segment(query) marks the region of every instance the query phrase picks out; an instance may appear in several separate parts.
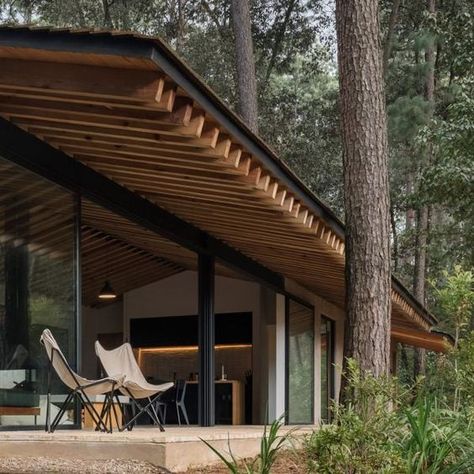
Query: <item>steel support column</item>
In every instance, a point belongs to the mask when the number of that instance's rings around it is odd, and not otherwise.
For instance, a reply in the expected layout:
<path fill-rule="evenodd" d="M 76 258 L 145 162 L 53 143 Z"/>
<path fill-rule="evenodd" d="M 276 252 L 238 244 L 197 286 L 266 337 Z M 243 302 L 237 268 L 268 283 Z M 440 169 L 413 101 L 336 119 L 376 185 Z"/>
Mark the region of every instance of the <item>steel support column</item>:
<path fill-rule="evenodd" d="M 214 356 L 215 334 L 214 293 L 215 274 L 214 270 L 215 264 L 213 256 L 200 254 L 198 266 L 198 284 L 199 346 L 199 377 L 198 404 L 199 426 L 213 426 L 215 423 L 215 360 Z"/>

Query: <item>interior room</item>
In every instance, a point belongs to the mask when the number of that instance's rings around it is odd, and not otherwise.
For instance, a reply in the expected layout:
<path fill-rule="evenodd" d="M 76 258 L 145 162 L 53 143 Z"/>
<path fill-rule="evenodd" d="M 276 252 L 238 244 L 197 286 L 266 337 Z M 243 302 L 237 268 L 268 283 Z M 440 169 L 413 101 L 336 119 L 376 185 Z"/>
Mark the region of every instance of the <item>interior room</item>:
<path fill-rule="evenodd" d="M 176 382 L 185 383 L 183 402 L 187 417 L 179 410 L 180 418 L 173 403 L 168 403 L 164 423 L 169 424 L 194 424 L 198 424 L 198 279 L 196 254 L 88 201 L 83 199 L 81 232 L 82 274 L 82 373 L 91 379 L 104 375 L 94 351 L 94 344 L 97 339 L 109 351 L 125 342 L 130 343 L 143 374 L 150 383 Z M 268 397 L 268 377 L 265 327 L 275 310 L 270 307 L 272 291 L 216 261 L 215 289 L 215 393 L 216 424 L 249 424 L 261 422 Z M 173 389 L 159 399 L 166 403 L 175 399 Z M 138 422 L 149 423 L 149 417 L 144 416 Z M 259 378 L 262 383 L 254 384 L 255 377 Z"/>

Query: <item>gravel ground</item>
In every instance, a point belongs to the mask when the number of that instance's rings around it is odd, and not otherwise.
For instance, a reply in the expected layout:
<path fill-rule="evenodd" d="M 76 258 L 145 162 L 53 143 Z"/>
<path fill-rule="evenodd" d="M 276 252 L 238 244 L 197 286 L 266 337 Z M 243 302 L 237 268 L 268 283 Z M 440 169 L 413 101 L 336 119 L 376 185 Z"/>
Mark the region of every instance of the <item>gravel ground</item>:
<path fill-rule="evenodd" d="M 74 460 L 62 458 L 53 458 L 39 457 L 35 458 L 23 457 L 10 457 L 8 458 L 0 458 L 0 474 L 14 473 L 37 474 L 124 474 L 132 473 L 149 474 L 171 474 L 170 471 L 142 461 L 117 459 L 103 460 Z M 307 473 L 304 456 L 297 452 L 286 451 L 279 456 L 272 470 L 272 474 L 303 474 Z M 220 463 L 210 467 L 190 469 L 183 474 L 228 474 L 228 470 Z"/>
<path fill-rule="evenodd" d="M 11 457 L 9 458 L 0 458 L 0 473 L 23 473 L 46 474 L 60 474 L 64 473 L 73 474 L 79 473 L 90 474 L 124 474 L 129 473 L 152 474 L 164 474 L 170 472 L 166 470 L 141 461 L 113 459 L 109 460 L 74 460 L 58 458 L 49 458 L 39 457 L 35 458 L 21 457 Z"/>

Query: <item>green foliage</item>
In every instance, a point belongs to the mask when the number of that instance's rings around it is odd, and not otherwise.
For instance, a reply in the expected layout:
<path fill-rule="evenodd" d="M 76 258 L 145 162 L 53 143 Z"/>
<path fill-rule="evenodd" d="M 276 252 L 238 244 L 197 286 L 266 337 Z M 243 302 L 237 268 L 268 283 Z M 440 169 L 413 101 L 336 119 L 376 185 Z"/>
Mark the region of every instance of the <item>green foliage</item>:
<path fill-rule="evenodd" d="M 457 348 L 444 355 L 438 355 L 430 357 L 428 373 L 426 379 L 426 390 L 434 395 L 448 406 L 453 407 L 453 410 L 463 410 L 468 412 L 472 412 L 471 419 L 474 414 L 474 331 L 472 331 L 459 340 Z"/>
<path fill-rule="evenodd" d="M 344 406 L 336 403 L 333 408 L 334 420 L 332 425 L 322 426 L 320 430 L 314 432 L 308 441 L 307 446 L 310 471 L 320 473 L 368 474 L 375 473 L 402 473 L 403 460 L 396 440 L 392 435 L 401 429 L 400 419 L 397 413 L 397 408 L 404 397 L 394 380 L 387 378 L 377 379 L 368 374 L 362 374 L 354 361 L 349 361 L 346 376 L 349 399 Z"/>
<path fill-rule="evenodd" d="M 377 379 L 368 374 L 362 374 L 352 360 L 348 365 L 347 378 L 350 397 L 344 406 L 336 404 L 334 408 L 335 419 L 332 425 L 323 426 L 319 431 L 315 431 L 307 442 L 306 449 L 308 453 L 310 472 L 321 473 L 363 474 L 361 473 L 424 474 L 471 473 L 474 467 L 474 432 L 472 424 L 472 413 L 467 409 L 450 410 L 430 393 L 421 394 L 412 407 L 409 402 L 409 396 L 414 390 L 402 390 L 396 379 L 384 378 Z"/>
<path fill-rule="evenodd" d="M 414 407 L 405 411 L 407 423 L 407 432 L 401 442 L 401 448 L 406 460 L 406 473 L 413 474 L 469 473 L 474 466 L 474 444 L 472 438 L 473 433 L 472 428 L 464 416 L 460 413 L 440 408 L 434 399 L 428 396 L 418 400 Z"/>
<path fill-rule="evenodd" d="M 402 96 L 397 98 L 388 108 L 390 137 L 393 142 L 402 142 L 400 143 L 412 142 L 418 134 L 422 126 L 426 125 L 430 107 L 428 102 L 422 96 L 416 95 L 414 97 Z"/>
<path fill-rule="evenodd" d="M 428 14 L 426 1 L 402 2 L 394 31 L 393 48 L 387 73 L 387 100 L 389 116 L 390 156 L 391 167 L 390 174 L 394 241 L 393 245 L 395 269 L 402 281 L 409 287 L 413 284 L 414 257 L 416 244 L 416 212 L 422 206 L 428 206 L 429 218 L 427 252 L 428 257 L 427 278 L 437 282 L 444 281 L 443 271 L 452 269 L 455 262 L 471 267 L 474 263 L 474 252 L 472 244 L 474 237 L 474 190 L 472 177 L 474 173 L 474 109 L 473 105 L 474 49 L 474 21 L 472 0 L 454 0 L 449 2 L 436 2 L 436 14 Z M 425 98 L 426 75 L 433 65 L 427 63 L 425 55 L 428 45 L 435 43 L 435 85 L 433 107 L 429 106 Z M 387 28 L 394 1 L 382 1 L 382 24 Z M 433 288 L 428 288 L 427 300 L 430 306 L 436 298 Z"/>
<path fill-rule="evenodd" d="M 443 271 L 444 282 L 440 288 L 433 284 L 437 302 L 437 307 L 444 320 L 443 329 L 448 331 L 455 335 L 454 340 L 454 349 L 446 355 L 431 355 L 427 380 L 427 389 L 456 411 L 460 409 L 469 409 L 474 406 L 474 332 L 468 328 L 472 327 L 474 311 L 474 275 L 472 271 L 464 271 L 461 266 L 456 265 L 451 273 Z"/>
<path fill-rule="evenodd" d="M 311 54 L 297 56 L 285 74 L 274 75 L 261 102 L 261 132 L 275 147 L 285 160 L 310 189 L 325 200 L 339 216 L 343 216 L 342 177 L 342 158 L 338 114 L 338 80 L 331 71 L 330 64 L 319 63 Z M 320 51 L 320 57 L 324 55 L 324 51 Z"/>
<path fill-rule="evenodd" d="M 474 83 L 472 79 L 462 81 L 456 88 L 452 89 L 451 102 L 444 111 L 444 117 L 435 119 L 429 129 L 424 131 L 423 140 L 433 143 L 436 151 L 436 155 L 431 167 L 424 172 L 422 179 L 423 192 L 434 204 L 444 207 L 451 218 L 452 234 L 456 233 L 463 237 L 458 248 L 464 251 L 458 261 L 464 260 L 465 264 L 474 265 L 474 253 L 472 243 L 474 239 L 474 97 Z"/>
<path fill-rule="evenodd" d="M 270 474 L 273 466 L 280 452 L 288 442 L 291 435 L 291 430 L 280 436 L 279 431 L 283 425 L 283 419 L 282 417 L 272 423 L 268 431 L 266 425 L 260 444 L 260 453 L 252 462 L 240 461 L 236 459 L 232 452 L 229 440 L 229 451 L 228 456 L 215 448 L 207 441 L 201 439 L 221 460 L 232 474 Z"/>
<path fill-rule="evenodd" d="M 435 288 L 438 304 L 440 308 L 444 313 L 449 321 L 451 328 L 455 334 L 455 345 L 457 345 L 462 330 L 467 327 L 471 320 L 474 310 L 474 273 L 471 271 L 464 271 L 461 266 L 456 265 L 452 273 L 443 270 L 443 275 L 446 279 L 445 285 L 440 289 Z"/>

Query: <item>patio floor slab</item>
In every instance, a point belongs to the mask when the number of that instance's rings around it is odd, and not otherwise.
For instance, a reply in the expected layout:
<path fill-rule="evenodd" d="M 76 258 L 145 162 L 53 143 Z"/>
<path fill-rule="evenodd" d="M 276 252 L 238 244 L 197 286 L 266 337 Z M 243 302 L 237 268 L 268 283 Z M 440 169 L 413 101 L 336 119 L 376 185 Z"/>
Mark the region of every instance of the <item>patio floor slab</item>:
<path fill-rule="evenodd" d="M 219 450 L 228 452 L 229 443 L 234 455 L 239 458 L 255 456 L 259 452 L 260 440 L 264 430 L 264 426 L 217 426 L 208 428 L 196 427 L 168 427 L 164 433 L 153 427 L 138 427 L 129 432 L 107 434 L 86 430 L 59 430 L 51 434 L 40 431 L 8 431 L 0 432 L 0 457 L 22 456 L 27 457 L 54 457 L 70 459 L 121 459 L 146 461 L 174 472 L 184 471 L 190 467 L 209 465 L 218 462 L 218 458 L 201 440 L 206 440 Z M 314 427 L 296 428 L 292 434 L 297 442 L 312 431 Z M 283 427 L 281 431 L 283 433 L 293 428 Z"/>

